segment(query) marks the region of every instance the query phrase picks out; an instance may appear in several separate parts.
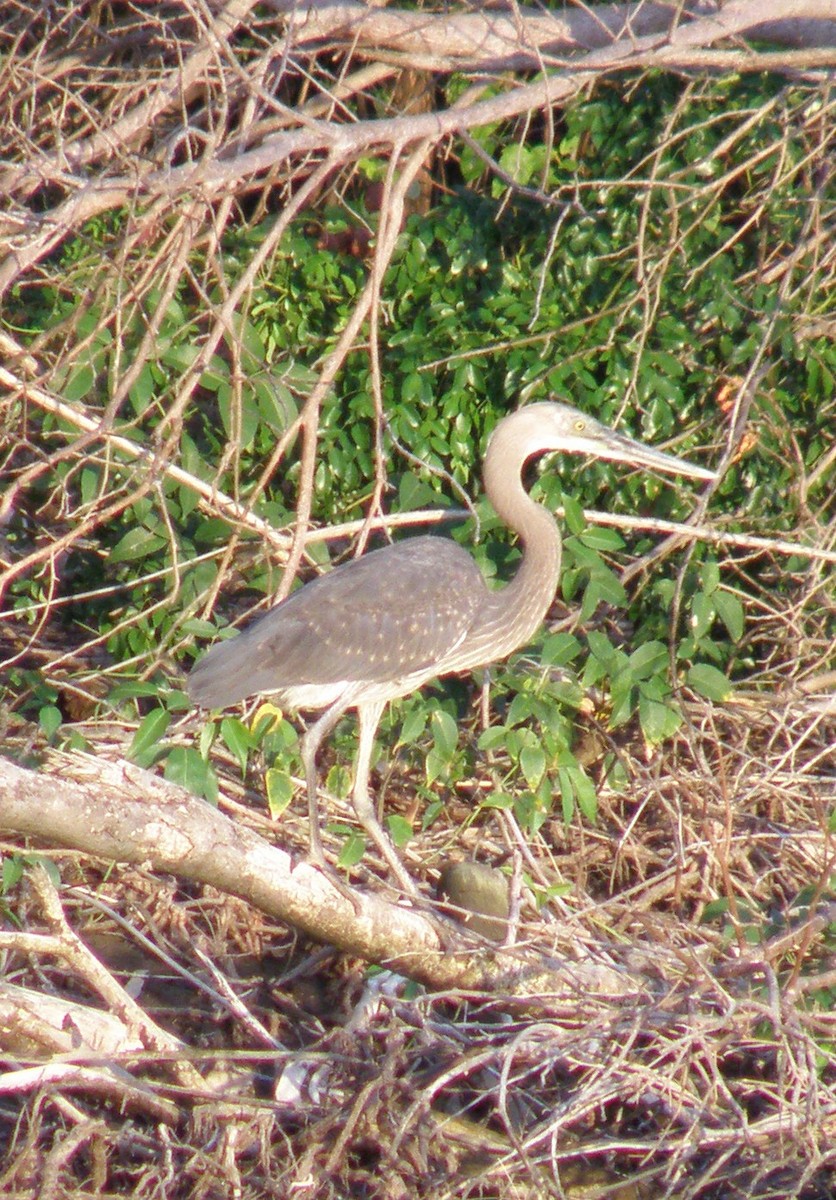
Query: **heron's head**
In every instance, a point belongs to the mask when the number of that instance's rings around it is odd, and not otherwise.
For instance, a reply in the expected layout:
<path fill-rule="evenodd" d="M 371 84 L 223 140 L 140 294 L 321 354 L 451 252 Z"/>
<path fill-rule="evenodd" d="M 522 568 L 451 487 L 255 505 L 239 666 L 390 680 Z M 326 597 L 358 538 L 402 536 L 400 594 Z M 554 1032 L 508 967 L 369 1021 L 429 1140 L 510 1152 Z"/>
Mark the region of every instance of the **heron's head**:
<path fill-rule="evenodd" d="M 632 466 L 703 479 L 715 479 L 716 473 L 686 460 L 646 445 L 614 430 L 566 403 L 553 400 L 531 404 L 504 418 L 496 428 L 490 442 L 503 442 L 508 435 L 521 459 L 551 451 L 587 455 L 592 457 L 624 462 Z"/>

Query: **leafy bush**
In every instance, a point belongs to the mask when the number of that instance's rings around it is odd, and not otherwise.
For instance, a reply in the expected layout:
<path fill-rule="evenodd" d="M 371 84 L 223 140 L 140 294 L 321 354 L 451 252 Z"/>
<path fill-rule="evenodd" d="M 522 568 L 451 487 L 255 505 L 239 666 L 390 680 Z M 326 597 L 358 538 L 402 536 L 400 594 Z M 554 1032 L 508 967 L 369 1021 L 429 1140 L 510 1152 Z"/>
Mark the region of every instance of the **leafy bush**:
<path fill-rule="evenodd" d="M 494 423 L 521 398 L 556 393 L 652 442 L 673 439 L 677 451 L 715 459 L 722 444 L 722 386 L 764 353 L 770 365 L 752 411 L 746 441 L 723 478 L 717 501 L 740 522 L 768 520 L 776 532 L 797 528 L 822 481 L 806 496 L 790 488 L 800 466 L 812 478 L 826 444 L 824 414 L 832 404 L 836 354 L 831 341 L 809 334 L 805 318 L 812 285 L 787 289 L 792 276 L 774 269 L 776 249 L 803 246 L 809 223 L 810 158 L 816 133 L 807 92 L 753 77 L 685 83 L 653 74 L 638 80 L 630 103 L 607 81 L 561 111 L 551 146 L 542 127 L 487 126 L 474 136 L 505 174 L 493 175 L 468 143 L 448 167 L 449 194 L 429 212 L 408 218 L 383 286 L 380 335 L 382 401 L 392 441 L 383 436 L 392 511 L 449 503 L 451 480 L 478 493 L 482 447 Z M 180 284 L 167 298 L 157 283 L 121 309 L 118 336 L 114 322 L 115 284 L 100 256 L 120 254 L 129 214 L 96 222 L 61 251 L 61 280 L 18 293 L 30 327 L 55 357 L 54 380 L 64 399 L 95 413 L 121 388 L 120 433 L 142 449 L 237 498 L 277 529 L 292 521 L 300 477 L 293 441 L 269 477 L 260 473 L 311 391 L 321 361 L 345 326 L 368 271 L 362 256 L 335 250 L 333 239 L 360 218 L 372 231 L 375 219 L 349 185 L 315 215 L 298 218 L 278 246 L 218 349 L 205 363 L 198 359 L 204 309 L 217 310 L 272 226 L 273 217 L 228 227 L 219 250 L 224 272 L 196 246 Z M 546 632 L 527 655 L 496 671 L 497 697 L 508 709 L 502 722 L 479 735 L 479 746 L 503 754 L 503 781 L 491 804 L 507 793 L 531 831 L 557 801 L 566 820 L 595 814 L 595 788 L 572 751 L 575 708 L 590 689 L 601 697 L 597 714 L 613 730 L 634 721 L 650 746 L 672 735 L 681 723 L 680 686 L 717 701 L 728 695 L 730 670 L 743 678 L 774 652 L 746 629 L 746 604 L 763 586 L 758 564 L 732 567 L 714 548 L 694 544 L 677 580 L 668 566 L 655 567 L 642 587 L 625 589 L 619 572 L 651 539 L 585 524 L 584 506 L 681 520 L 693 508 L 693 491 L 603 463 L 582 470 L 569 458 L 549 461 L 532 488 L 537 500 L 566 512 L 562 599 L 579 607 L 581 626 L 568 642 Z M 229 519 L 205 507 L 186 479 L 155 471 L 153 456 L 130 468 L 103 458 L 56 457 L 53 479 L 34 485 L 29 504 L 49 513 L 60 490 L 64 513 L 96 515 L 117 497 L 91 551 L 82 540 L 70 546 L 65 572 L 86 599 L 62 610 L 66 631 L 88 630 L 105 646 L 114 673 L 128 680 L 140 669 L 146 682 L 111 693 L 111 702 L 140 719 L 130 752 L 145 765 L 163 758 L 167 775 L 214 799 L 218 783 L 208 761 L 212 732 L 195 748 L 166 742 L 170 719 L 187 704 L 169 664 L 172 650 L 187 661 L 215 626 L 203 618 L 208 599 L 223 624 L 247 598 L 272 596 L 282 572 L 255 547 L 239 546 L 243 566 L 229 589 Z M 313 499 L 313 519 L 327 523 L 364 513 L 376 469 L 375 407 L 369 357 L 357 351 L 347 358 L 321 414 Z M 409 743 L 422 737 L 427 787 L 471 769 L 454 735 L 467 706 L 440 707 L 435 694 L 407 703 Z M 482 536 L 473 553 L 492 581 L 512 572 L 518 553 L 490 509 L 478 502 Z M 62 733 L 56 689 L 24 689 L 19 702 L 38 712 L 46 736 Z M 46 596 L 36 575 L 20 575 L 9 587 L 13 609 L 24 619 Z M 220 735 L 244 771 L 256 745 L 248 728 L 226 717 Z M 270 781 L 273 807 L 286 803 L 296 750 L 285 741 Z M 38 439 L 53 450 L 65 443 L 68 425 L 58 413 L 36 419 Z M 177 401 L 184 378 L 197 368 L 200 382 L 190 404 Z M 8 535 L 20 552 L 32 542 L 24 519 Z M 79 349 L 63 356 L 59 330 L 69 330 Z M 386 168 L 369 159 L 355 187 Z M 397 444 L 428 466 L 424 473 L 398 456 Z M 451 534 L 471 546 L 474 528 L 468 521 Z M 617 759 L 609 754 L 601 778 L 618 779 Z M 815 273 L 814 260 L 801 253 L 793 269 Z"/>

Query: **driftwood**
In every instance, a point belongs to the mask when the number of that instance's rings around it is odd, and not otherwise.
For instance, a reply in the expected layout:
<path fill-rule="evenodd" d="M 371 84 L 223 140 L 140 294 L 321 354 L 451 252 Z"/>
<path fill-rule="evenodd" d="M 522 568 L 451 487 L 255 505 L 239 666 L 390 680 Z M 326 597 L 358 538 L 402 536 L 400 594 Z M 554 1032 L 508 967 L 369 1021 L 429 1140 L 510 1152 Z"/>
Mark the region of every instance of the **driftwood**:
<path fill-rule="evenodd" d="M 66 845 L 107 860 L 148 864 L 154 869 L 213 886 L 243 899 L 316 939 L 408 976 L 432 988 L 485 990 L 554 999 L 592 991 L 613 997 L 636 993 L 641 987 L 631 975 L 609 966 L 546 957 L 529 951 L 502 950 L 466 936 L 453 923 L 358 890 L 355 907 L 323 874 L 303 861 L 294 864 L 289 854 L 179 787 L 133 765 L 74 754 L 62 760 L 59 773 L 30 771 L 0 758 L 0 830 Z"/>

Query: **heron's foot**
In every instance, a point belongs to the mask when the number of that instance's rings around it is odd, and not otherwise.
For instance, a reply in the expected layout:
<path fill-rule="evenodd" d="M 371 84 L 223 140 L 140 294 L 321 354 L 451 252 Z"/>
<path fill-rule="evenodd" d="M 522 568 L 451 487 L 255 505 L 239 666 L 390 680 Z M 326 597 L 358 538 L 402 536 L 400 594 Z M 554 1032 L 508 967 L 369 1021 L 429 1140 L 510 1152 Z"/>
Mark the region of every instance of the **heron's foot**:
<path fill-rule="evenodd" d="M 325 876 L 327 880 L 344 898 L 350 902 L 356 915 L 360 914 L 362 907 L 362 901 L 359 894 L 339 873 L 325 858 L 321 846 L 317 847 L 311 845 L 310 850 L 309 861 Z"/>
<path fill-rule="evenodd" d="M 383 859 L 393 880 L 389 883 L 416 904 L 426 903 L 421 893 L 399 857 L 395 848 L 380 826 L 369 805 L 358 804 L 354 801 L 362 825 Z M 312 821 L 310 828 L 310 846 L 309 859 L 352 904 L 358 914 L 361 906 L 357 893 L 337 872 L 325 858 L 318 823 Z"/>
<path fill-rule="evenodd" d="M 435 906 L 421 892 L 401 864 L 399 872 L 395 870 L 391 862 L 387 858 L 387 864 L 396 876 L 397 882 L 390 880 L 388 885 L 400 894 L 405 894 L 414 907 L 433 911 Z M 362 903 L 359 892 L 346 881 L 328 861 L 318 862 L 311 854 L 311 861 L 326 877 L 331 884 L 352 904 L 355 914 L 359 915 L 362 909 Z"/>
<path fill-rule="evenodd" d="M 419 901 L 423 903 L 425 899 L 404 865 L 399 858 L 394 848 L 390 846 L 389 853 L 384 853 L 385 860 L 398 885 L 405 895 L 414 901 Z"/>
<path fill-rule="evenodd" d="M 346 880 L 342 876 L 337 870 L 323 859 L 320 863 L 314 862 L 315 868 L 323 873 L 325 877 L 349 903 L 354 909 L 355 916 L 359 917 L 362 910 L 362 902 L 359 892 Z"/>
<path fill-rule="evenodd" d="M 369 824 L 363 821 L 364 827 L 380 853 L 390 873 L 403 893 L 413 901 L 423 901 L 423 897 L 399 856 L 394 846 L 376 821 Z"/>
<path fill-rule="evenodd" d="M 352 906 L 356 916 L 361 912 L 362 903 L 357 893 L 327 860 L 323 848 L 316 806 L 316 793 L 315 788 L 309 794 L 310 827 L 309 832 L 309 861 L 315 866 Z"/>
<path fill-rule="evenodd" d="M 355 789 L 352 799 L 356 813 L 364 829 L 383 859 L 391 875 L 397 883 L 404 895 L 415 901 L 422 901 L 421 893 L 398 854 L 396 848 L 382 828 L 377 818 L 371 798 L 367 790 L 359 790 Z"/>
<path fill-rule="evenodd" d="M 362 913 L 362 898 L 358 891 L 354 888 L 344 879 L 339 874 L 334 868 L 327 867 L 325 873 L 328 879 L 352 906 L 357 917 Z"/>

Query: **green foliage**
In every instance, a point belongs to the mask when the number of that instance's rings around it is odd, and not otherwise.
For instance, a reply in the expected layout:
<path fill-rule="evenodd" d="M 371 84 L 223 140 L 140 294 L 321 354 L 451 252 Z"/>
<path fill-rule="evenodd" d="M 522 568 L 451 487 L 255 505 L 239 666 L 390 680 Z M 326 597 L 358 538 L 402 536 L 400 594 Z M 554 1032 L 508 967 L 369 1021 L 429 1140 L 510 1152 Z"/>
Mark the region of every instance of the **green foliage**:
<path fill-rule="evenodd" d="M 195 747 L 173 746 L 168 751 L 165 762 L 164 778 L 216 804 L 218 797 L 218 785 L 217 778 L 213 769 Z"/>
<path fill-rule="evenodd" d="M 722 663 L 729 658 L 729 644 L 734 645 L 742 639 L 745 627 L 745 615 L 742 600 L 730 590 L 720 586 L 720 567 L 714 558 L 708 558 L 702 565 L 700 572 L 700 586 L 691 597 L 689 606 L 690 616 L 688 632 L 680 643 L 678 654 L 681 659 L 690 659 L 700 656 Z M 720 699 L 715 695 L 708 698 Z"/>
<path fill-rule="evenodd" d="M 478 749 L 488 754 L 499 773 L 497 790 L 482 802 L 485 807 L 513 807 L 517 819 L 523 828 L 534 835 L 558 804 L 565 821 L 570 823 L 578 811 L 588 820 L 596 819 L 597 797 L 594 784 L 572 752 L 575 711 L 583 699 L 578 679 L 571 666 L 583 652 L 581 642 L 570 634 L 556 634 L 547 637 L 538 656 L 543 668 L 537 676 L 527 668 L 526 655 L 512 659 L 508 669 L 499 673 L 495 684 L 496 702 L 503 719 L 481 733 Z"/>
<path fill-rule="evenodd" d="M 128 757 L 138 765 L 147 769 L 160 762 L 164 762 L 163 774 L 166 779 L 216 804 L 218 797 L 218 783 L 216 774 L 207 757 L 212 738 L 201 739 L 200 748 L 172 744 L 165 737 L 171 722 L 172 710 L 182 707 L 182 701 L 176 692 L 167 697 L 171 704 L 171 709 L 163 706 L 153 708 L 141 719 L 128 750 Z"/>
<path fill-rule="evenodd" d="M 46 871 L 53 885 L 57 888 L 61 886 L 61 878 L 59 869 L 54 860 L 43 854 L 30 852 L 0 855 L 0 917 L 9 924 L 19 927 L 21 923 L 17 911 L 14 894 L 27 872 L 34 867 L 41 867 Z"/>
<path fill-rule="evenodd" d="M 716 500 L 740 520 L 787 530 L 799 523 L 803 503 L 825 504 L 815 465 L 828 448 L 825 408 L 833 403 L 836 353 L 832 339 L 803 332 L 815 292 L 786 293 L 764 267 L 765 248 L 801 245 L 808 211 L 806 93 L 765 78 L 731 76 L 686 84 L 668 75 L 646 75 L 625 104 L 623 82 L 603 82 L 556 114 L 553 143 L 539 125 L 493 124 L 473 133 L 508 178 L 493 176 L 469 146 L 460 147 L 446 194 L 429 214 L 409 217 L 382 287 L 380 342 L 382 399 L 391 432 L 413 455 L 475 492 L 482 531 L 475 558 L 490 581 L 508 577 L 519 555 L 499 521 L 479 499 L 481 450 L 493 425 L 519 398 L 557 393 L 650 442 L 673 440 L 677 452 L 720 441 L 719 382 L 749 367 L 774 316 L 765 377 L 750 419 L 755 436 L 729 468 Z M 135 375 L 114 428 L 142 452 L 139 480 L 163 444 L 182 469 L 240 499 L 277 528 L 292 519 L 300 476 L 294 442 L 268 479 L 261 471 L 295 418 L 368 277 L 363 258 L 337 250 L 327 236 L 376 221 L 347 181 L 350 208 L 335 200 L 292 225 L 212 355 L 201 354 L 206 306 L 221 306 L 275 218 L 227 229 L 220 247 L 222 281 L 197 249 L 190 267 L 206 282 L 200 294 L 185 282 L 168 298 L 153 288 L 121 312 L 115 337 L 113 291 L 89 289 L 89 273 L 118 238 L 125 215 L 89 226 L 88 241 L 63 248 L 64 286 L 31 289 L 32 334 L 71 322 L 80 352 L 55 371 L 53 387 L 64 400 L 102 411 L 155 320 L 154 350 Z M 694 489 L 613 465 L 550 460 L 532 489 L 535 499 L 566 512 L 561 597 L 579 611 L 578 635 L 544 639 L 533 655 L 496 672 L 501 720 L 478 740 L 501 768 L 501 783 L 484 804 L 509 803 L 532 831 L 558 803 L 565 818 L 595 817 L 595 789 L 572 752 L 575 715 L 585 688 L 602 694 L 602 719 L 614 730 L 634 724 L 651 746 L 677 731 L 680 686 L 719 702 L 762 653 L 745 617 L 759 577 L 728 579 L 715 551 L 696 544 L 681 579 L 664 563 L 628 595 L 619 577 L 622 565 L 651 548 L 652 539 L 585 524 L 582 508 L 599 507 L 678 519 L 691 510 Z M 205 512 L 193 487 L 159 472 L 98 530 L 95 552 L 73 547 L 63 570 L 93 597 L 66 608 L 65 620 L 96 632 L 114 664 L 154 661 L 215 635 L 217 624 L 196 615 L 218 584 L 219 555 L 230 541 L 229 523 Z M 289 801 L 299 757 L 295 731 L 282 715 L 259 731 L 231 718 L 205 724 L 196 748 L 169 744 L 170 718 L 189 703 L 181 692 L 165 693 L 153 677 L 143 690 L 114 690 L 108 700 L 132 719 L 143 713 L 129 753 L 212 800 L 218 787 L 208 756 L 218 736 L 245 775 L 263 754 L 271 812 L 277 816 Z M 327 522 L 364 513 L 375 474 L 375 418 L 368 354 L 353 353 L 322 407 L 313 500 L 313 520 Z M 454 687 L 442 694 L 406 699 L 382 728 L 410 763 L 419 762 L 430 820 L 444 789 L 457 786 L 472 769 L 475 738 L 459 737 L 464 710 Z M 58 460 L 53 481 L 72 511 L 85 513 L 107 503 L 119 467 L 94 456 Z M 452 502 L 446 478 L 403 461 L 384 437 L 393 511 Z M 72 737 L 54 690 L 18 668 L 12 684 L 50 742 Z M 49 596 L 47 582 L 32 574 L 11 580 L 8 602 L 31 625 Z M 280 573 L 261 552 L 248 556 L 242 574 L 254 599 L 273 592 Z M 329 787 L 344 794 L 354 734 L 340 731 Z M 45 415 L 39 432 L 47 444 L 64 445 L 69 426 L 58 415 Z M 23 519 L 6 532 L 10 548 L 22 555 L 35 543 Z M 197 379 L 192 401 L 173 424 L 169 414 L 190 375 Z M 355 191 L 385 171 L 382 160 L 360 163 Z M 801 463 L 812 482 L 804 501 L 790 486 Z M 630 625 L 629 637 L 615 632 L 606 617 L 616 609 Z M 44 480 L 30 494 L 33 511 L 50 501 Z M 508 179 L 558 202 L 545 204 L 509 185 Z M 470 546 L 474 528 L 468 523 L 452 533 Z M 612 782 L 617 764 L 608 759 L 602 775 Z M 797 271 L 819 269 L 802 255 Z M 454 78 L 448 99 L 467 85 Z"/>
<path fill-rule="evenodd" d="M 40 708 L 38 715 L 39 723 L 48 741 L 53 742 L 57 733 L 61 726 L 62 722 L 62 717 L 60 709 L 56 706 L 51 704 L 47 704 Z"/>
<path fill-rule="evenodd" d="M 298 770 L 298 736 L 293 726 L 273 703 L 267 702 L 258 707 L 249 728 L 238 720 L 230 724 L 228 718 L 221 722 L 222 736 L 238 759 L 242 775 L 246 773 L 251 752 L 257 751 L 263 760 L 269 764 L 264 776 L 268 805 L 271 817 L 277 821 L 292 801 L 295 789 L 291 771 Z M 329 778 L 328 787 L 333 784 Z"/>
<path fill-rule="evenodd" d="M 580 607 L 580 620 L 587 621 L 601 604 L 625 607 L 627 602 L 627 594 L 616 573 L 607 563 L 603 553 L 614 553 L 624 548 L 624 541 L 615 531 L 601 527 L 593 527 L 564 539 L 564 566 L 561 578 L 561 588 L 564 599 L 568 602 L 577 602 L 579 590 L 583 592 Z M 563 502 L 566 508 L 568 499 L 564 493 Z"/>
<path fill-rule="evenodd" d="M 356 830 L 344 825 L 334 824 L 328 827 L 334 832 L 343 835 L 343 845 L 337 860 L 338 867 L 348 870 L 362 860 L 366 847 L 365 839 Z"/>
<path fill-rule="evenodd" d="M 249 753 L 257 744 L 253 733 L 238 718 L 224 718 L 220 725 L 220 735 L 229 750 L 239 763 L 242 775 L 246 774 Z"/>
<path fill-rule="evenodd" d="M 405 847 L 412 837 L 414 832 L 410 823 L 404 818 L 398 814 L 389 814 L 386 818 L 386 824 L 388 831 L 390 837 L 396 847 L 401 848 Z"/>
<path fill-rule="evenodd" d="M 265 774 L 265 780 L 268 804 L 271 817 L 275 820 L 282 815 L 291 802 L 294 792 L 293 780 L 287 771 L 276 768 L 269 768 Z"/>
<path fill-rule="evenodd" d="M 430 720 L 433 744 L 426 758 L 426 782 L 430 786 L 442 777 L 449 779 L 454 773 L 459 756 L 459 733 L 457 721 L 450 713 L 434 707 Z"/>
<path fill-rule="evenodd" d="M 812 885 L 789 897 L 782 904 L 772 903 L 768 910 L 759 908 L 736 897 L 720 896 L 706 904 L 702 911 L 702 924 L 717 925 L 726 943 L 733 944 L 742 938 L 750 946 L 774 944 L 784 938 L 789 947 L 807 925 L 836 894 L 836 877 L 831 876 L 823 888 L 820 883 Z M 836 922 L 830 920 L 822 931 L 825 953 L 832 954 L 836 946 Z M 813 1008 L 818 1006 L 832 1012 L 833 996 L 832 989 L 825 988 L 812 1001 Z M 796 970 L 795 956 L 789 951 L 787 969 L 794 974 Z"/>
<path fill-rule="evenodd" d="M 161 744 L 161 739 L 167 729 L 172 716 L 164 708 L 156 708 L 146 714 L 135 733 L 128 751 L 128 756 L 141 767 L 148 767 L 159 757 L 164 753 L 164 748 Z"/>

